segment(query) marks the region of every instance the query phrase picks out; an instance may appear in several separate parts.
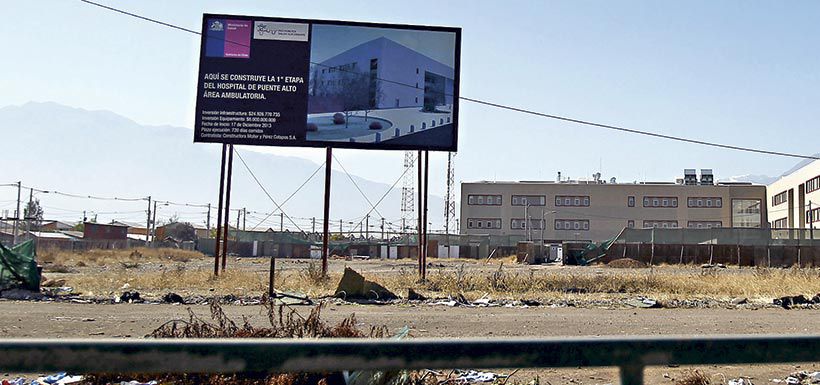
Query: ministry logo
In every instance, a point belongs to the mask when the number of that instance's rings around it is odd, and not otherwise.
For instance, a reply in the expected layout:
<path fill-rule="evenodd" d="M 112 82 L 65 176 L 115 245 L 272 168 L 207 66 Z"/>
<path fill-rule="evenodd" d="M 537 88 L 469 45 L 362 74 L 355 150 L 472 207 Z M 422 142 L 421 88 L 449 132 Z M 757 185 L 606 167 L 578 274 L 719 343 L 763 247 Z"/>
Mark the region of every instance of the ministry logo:
<path fill-rule="evenodd" d="M 308 24 L 294 23 L 289 23 L 262 21 L 254 21 L 254 39 L 271 40 L 298 41 L 308 42 Z"/>
<path fill-rule="evenodd" d="M 215 21 L 212 21 L 209 27 L 209 30 L 212 31 L 217 31 L 217 32 L 225 30 L 224 29 L 224 27 L 223 23 L 217 20 L 213 20 Z"/>

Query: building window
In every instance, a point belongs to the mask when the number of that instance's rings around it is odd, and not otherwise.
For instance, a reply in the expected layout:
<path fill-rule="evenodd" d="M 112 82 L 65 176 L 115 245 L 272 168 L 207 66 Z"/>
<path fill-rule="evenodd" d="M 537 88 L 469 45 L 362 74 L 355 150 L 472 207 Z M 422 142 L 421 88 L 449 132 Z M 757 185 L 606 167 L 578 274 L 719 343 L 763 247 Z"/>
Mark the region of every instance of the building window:
<path fill-rule="evenodd" d="M 586 207 L 590 206 L 590 196 L 556 196 L 555 203 L 556 201 L 556 206 Z"/>
<path fill-rule="evenodd" d="M 556 219 L 554 222 L 554 230 L 572 230 L 589 231 L 589 220 L 583 219 Z"/>
<path fill-rule="evenodd" d="M 628 207 L 635 207 L 635 197 L 633 196 L 628 196 Z"/>
<path fill-rule="evenodd" d="M 527 205 L 532 206 L 545 206 L 546 202 L 546 196 L 542 195 L 512 195 L 512 206 L 525 206 Z"/>
<path fill-rule="evenodd" d="M 674 208 L 678 207 L 678 201 L 676 197 L 643 197 L 643 206 L 650 208 Z"/>
<path fill-rule="evenodd" d="M 688 207 L 693 208 L 722 208 L 722 199 L 719 197 L 691 197 L 687 199 Z"/>
<path fill-rule="evenodd" d="M 468 205 L 488 205 L 497 206 L 502 204 L 502 200 L 501 195 L 468 195 Z"/>
<path fill-rule="evenodd" d="M 732 199 L 732 227 L 758 228 L 762 227 L 762 218 L 761 201 L 756 199 Z"/>
<path fill-rule="evenodd" d="M 635 227 L 635 221 L 633 220 L 628 220 L 627 225 L 628 229 L 629 227 L 630 229 Z"/>
<path fill-rule="evenodd" d="M 474 228 L 483 229 L 501 229 L 501 220 L 497 218 L 468 218 L 468 229 L 476 229 Z"/>
<path fill-rule="evenodd" d="M 818 190 L 820 190 L 820 176 L 817 176 L 805 182 L 805 193 L 809 193 Z"/>
<path fill-rule="evenodd" d="M 415 97 L 415 103 L 418 104 L 418 97 Z"/>
<path fill-rule="evenodd" d="M 416 74 L 419 74 L 419 68 L 416 68 Z"/>
<path fill-rule="evenodd" d="M 817 222 L 820 222 L 820 208 L 813 208 L 815 209 L 807 210 L 806 213 L 806 221 L 810 224 Z"/>
<path fill-rule="evenodd" d="M 776 206 L 786 202 L 788 199 L 788 190 L 787 190 L 773 196 L 772 199 L 772 206 Z"/>
<path fill-rule="evenodd" d="M 789 218 L 785 217 L 784 218 L 778 219 L 772 222 L 772 228 L 775 229 L 784 229 L 788 228 L 788 219 Z"/>

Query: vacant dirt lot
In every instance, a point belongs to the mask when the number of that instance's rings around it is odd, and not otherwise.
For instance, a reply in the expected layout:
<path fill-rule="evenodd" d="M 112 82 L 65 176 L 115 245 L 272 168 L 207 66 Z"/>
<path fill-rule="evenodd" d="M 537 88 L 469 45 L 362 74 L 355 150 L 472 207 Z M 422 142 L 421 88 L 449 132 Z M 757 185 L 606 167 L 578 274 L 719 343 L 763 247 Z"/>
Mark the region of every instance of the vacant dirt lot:
<path fill-rule="evenodd" d="M 277 288 L 303 292 L 315 298 L 332 294 L 344 267 L 351 267 L 402 295 L 411 287 L 427 296 L 443 298 L 462 294 L 470 300 L 482 297 L 497 299 L 538 299 L 562 306 L 512 307 L 454 307 L 400 301 L 389 305 L 358 305 L 327 299 L 322 318 L 335 323 L 355 312 L 361 326 L 386 325 L 392 332 L 409 325 L 412 337 L 454 338 L 670 335 L 791 334 L 820 334 L 820 311 L 817 307 L 787 310 L 770 305 L 775 296 L 802 294 L 810 296 L 820 292 L 819 270 L 715 269 L 664 266 L 651 269 L 616 269 L 605 267 L 524 266 L 503 261 L 432 260 L 427 283 L 417 282 L 415 261 L 359 261 L 331 260 L 329 280 L 318 278 L 316 262 L 301 260 L 278 260 L 276 267 Z M 92 258 L 74 255 L 51 256 L 43 273 L 51 280 L 58 280 L 86 298 L 114 298 L 125 290 L 138 290 L 144 297 L 157 298 L 171 291 L 187 296 L 258 296 L 267 290 L 268 259 L 229 259 L 228 272 L 217 279 L 212 278 L 212 260 L 195 254 L 187 255 L 160 252 L 150 255 L 99 254 Z M 187 318 L 188 308 L 207 318 L 207 305 L 133 304 L 89 304 L 0 300 L 0 338 L 141 338 L 166 321 Z M 571 368 L 518 371 L 510 381 L 525 383 L 538 376 L 543 384 L 617 384 L 616 368 Z M 798 370 L 820 370 L 818 363 L 760 366 L 700 366 L 715 384 L 740 376 L 752 377 L 756 385 L 764 384 Z M 662 301 L 687 300 L 693 305 L 677 308 L 645 309 L 624 307 L 623 300 L 647 295 Z M 225 312 L 234 319 L 245 317 L 260 327 L 269 321 L 261 306 L 223 305 Z M 671 384 L 690 368 L 653 367 L 647 370 L 646 381 L 651 384 Z M 728 301 L 745 297 L 752 304 L 736 307 Z M 297 306 L 299 312 L 307 313 L 311 307 Z"/>

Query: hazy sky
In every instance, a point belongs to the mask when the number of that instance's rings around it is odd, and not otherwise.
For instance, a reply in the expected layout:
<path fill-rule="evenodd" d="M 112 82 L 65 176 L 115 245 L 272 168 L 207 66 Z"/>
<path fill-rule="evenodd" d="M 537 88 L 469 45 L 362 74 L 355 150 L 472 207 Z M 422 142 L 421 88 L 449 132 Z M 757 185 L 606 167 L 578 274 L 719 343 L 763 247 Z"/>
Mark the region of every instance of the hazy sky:
<path fill-rule="evenodd" d="M 452 26 L 463 27 L 461 95 L 560 115 L 705 140 L 807 154 L 820 152 L 820 22 L 820 2 L 706 1 L 667 2 L 649 1 L 410 1 L 129 1 L 99 1 L 192 29 L 199 29 L 202 12 Z M 142 123 L 193 126 L 199 37 L 70 0 L 4 2 L 0 35 L 5 36 L 0 64 L 0 106 L 35 101 L 53 101 L 82 108 L 111 110 Z M 462 102 L 456 180 L 498 179 L 509 180 L 554 179 L 557 172 L 576 178 L 588 177 L 600 168 L 605 178 L 615 176 L 621 181 L 674 179 L 685 168 L 713 168 L 718 177 L 746 174 L 780 174 L 798 160 L 743 153 L 640 137 L 514 113 Z M 351 173 L 391 184 L 401 170 L 402 153 L 342 150 L 336 153 Z M 444 154 L 432 156 L 431 193 L 444 193 Z M 262 149 L 322 161 L 322 149 Z"/>

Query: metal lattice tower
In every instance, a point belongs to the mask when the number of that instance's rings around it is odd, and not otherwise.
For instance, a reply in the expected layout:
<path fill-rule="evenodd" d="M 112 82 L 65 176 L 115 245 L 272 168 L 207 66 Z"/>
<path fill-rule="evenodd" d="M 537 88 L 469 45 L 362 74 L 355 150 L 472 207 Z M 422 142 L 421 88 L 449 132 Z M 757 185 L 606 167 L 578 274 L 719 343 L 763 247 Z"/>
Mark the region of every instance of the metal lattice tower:
<path fill-rule="evenodd" d="M 403 227 L 401 231 L 405 231 L 406 224 L 412 224 L 414 220 L 415 184 L 415 176 L 413 171 L 415 167 L 415 157 L 413 151 L 406 151 L 404 158 L 404 173 L 402 189 L 401 211 Z"/>
<path fill-rule="evenodd" d="M 455 194 L 454 161 L 455 153 L 449 151 L 448 155 L 447 170 L 447 185 L 444 211 L 445 215 L 444 226 L 445 224 L 445 233 L 449 235 L 452 230 L 459 231 L 455 226 L 456 218 L 456 203 L 454 195 Z"/>

